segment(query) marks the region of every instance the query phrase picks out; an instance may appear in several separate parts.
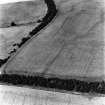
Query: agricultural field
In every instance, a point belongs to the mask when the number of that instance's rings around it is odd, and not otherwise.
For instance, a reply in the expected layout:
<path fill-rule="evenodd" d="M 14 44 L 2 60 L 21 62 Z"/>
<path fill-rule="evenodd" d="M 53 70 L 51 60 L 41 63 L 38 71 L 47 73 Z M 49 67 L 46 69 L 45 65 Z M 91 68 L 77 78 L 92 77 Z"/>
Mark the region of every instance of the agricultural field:
<path fill-rule="evenodd" d="M 0 4 L 0 56 L 0 87 L 2 83 L 5 86 L 0 91 L 2 91 L 8 85 L 16 85 L 13 87 L 11 86 L 15 92 L 15 86 L 21 88 L 20 90 L 25 94 L 21 95 L 21 91 L 17 96 L 17 89 L 15 93 L 6 93 L 11 96 L 10 101 L 11 99 L 13 103 L 14 94 L 16 101 L 14 105 L 18 103 L 16 99 L 20 98 L 19 105 L 25 100 L 23 105 L 30 105 L 30 99 L 33 105 L 35 104 L 33 97 L 27 95 L 26 93 L 31 91 L 35 91 L 40 90 L 42 94 L 45 89 L 48 93 L 44 92 L 45 94 L 49 93 L 53 90 L 52 94 L 58 93 L 61 94 L 59 97 L 61 98 L 57 105 L 69 105 L 68 96 L 73 93 L 74 94 L 76 93 L 81 95 L 78 100 L 80 97 L 82 105 L 105 105 L 99 100 L 100 104 L 96 103 L 101 96 L 105 96 L 105 35 L 105 26 L 104 22 L 105 22 L 104 0 L 100 3 L 99 0 L 75 0 L 75 2 L 72 0 L 51 0 L 49 3 L 49 0 L 39 0 L 33 1 L 34 0 L 26 2 L 19 2 L 12 4 L 13 3 L 7 4 Z M 56 98 L 52 99 L 46 99 L 48 103 L 45 102 L 44 105 L 55 104 Z M 83 103 L 85 99 L 82 98 L 84 97 L 88 100 L 87 104 Z M 74 101 L 73 105 L 79 105 L 78 101 Z M 62 99 L 63 96 L 67 96 L 67 101 L 65 97 Z M 73 99 L 75 96 L 69 96 Z M 25 88 L 28 88 L 28 90 L 25 91 Z M 64 102 L 59 102 L 64 99 Z M 50 97 L 49 95 L 44 97 Z M 1 64 L 3 61 L 3 65 Z M 63 93 L 66 95 L 62 95 Z M 5 95 L 2 97 L 6 97 Z M 40 99 L 43 101 L 44 99 Z M 53 102 L 50 100 L 54 100 Z"/>
<path fill-rule="evenodd" d="M 33 38 L 29 44 L 28 44 L 23 48 L 21 50 L 16 56 L 13 60 L 10 61 L 5 69 L 7 73 L 12 72 L 23 72 L 25 71 L 33 73 L 39 72 L 37 73 L 52 74 L 65 76 L 69 76 L 92 77 L 104 77 L 105 72 L 104 67 L 104 19 L 104 15 L 102 9 L 99 5 L 92 3 L 87 2 L 85 5 L 78 7 L 81 9 L 74 8 L 74 10 L 70 9 L 70 10 L 63 14 L 63 11 L 61 11 L 61 14 L 59 13 L 57 18 L 53 21 L 51 25 L 39 34 L 37 38 Z M 25 31 L 18 33 L 17 31 L 16 36 L 17 38 L 18 36 L 19 35 L 24 35 L 23 33 Z M 24 30 L 26 29 L 28 28 L 24 28 Z M 30 26 L 25 26 L 28 27 Z"/>

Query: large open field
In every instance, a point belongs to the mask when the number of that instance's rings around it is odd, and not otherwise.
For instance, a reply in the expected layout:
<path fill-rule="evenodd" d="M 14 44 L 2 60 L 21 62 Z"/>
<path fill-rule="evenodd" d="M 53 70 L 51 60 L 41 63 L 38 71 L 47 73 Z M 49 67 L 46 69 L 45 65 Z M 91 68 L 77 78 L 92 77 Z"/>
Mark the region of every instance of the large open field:
<path fill-rule="evenodd" d="M 75 2 L 67 0 L 54 0 L 58 10 L 58 12 L 56 16 L 45 28 L 40 30 L 37 34 L 20 47 L 17 46 L 21 41 L 23 37 L 27 37 L 32 30 L 37 27 L 42 20 L 41 20 L 45 15 L 47 10 L 47 6 L 45 5 L 43 1 L 37 1 L 32 2 L 26 2 L 22 4 L 20 2 L 15 4 L 8 4 L 4 5 L 0 4 L 1 13 L 0 18 L 0 61 L 10 56 L 9 60 L 4 64 L 2 68 L 0 68 L 0 73 L 10 74 L 14 74 L 30 76 L 36 76 L 36 74 L 41 74 L 41 76 L 46 77 L 54 76 L 61 79 L 75 79 L 88 82 L 92 83 L 98 81 L 100 82 L 95 90 L 101 89 L 105 90 L 104 86 L 105 84 L 105 22 L 105 13 L 103 3 L 98 2 L 98 0 L 81 0 L 81 2 Z M 30 98 L 26 93 L 21 96 L 21 92 L 17 95 L 18 88 L 15 93 L 7 92 L 8 96 L 12 97 L 16 97 L 14 102 L 18 105 L 22 104 L 23 100 L 25 100 L 23 105 L 31 105 L 27 103 L 31 100 L 32 104 L 34 105 L 33 97 Z M 66 97 L 62 99 L 64 93 L 60 93 L 61 99 L 57 100 L 58 101 L 57 105 L 66 105 L 64 104 L 70 105 L 68 101 L 69 99 L 65 101 Z M 50 105 L 56 104 L 55 99 L 51 97 L 55 96 L 47 96 L 52 98 L 51 100 L 48 97 L 47 103 L 43 103 L 46 105 Z M 93 92 L 93 97 L 87 95 L 86 102 L 88 99 L 88 103 L 92 99 L 94 100 L 97 97 L 93 98 L 96 94 L 95 94 L 91 88 L 89 95 Z M 96 101 L 92 101 L 87 105 L 103 105 L 101 104 L 97 104 Z M 39 88 L 33 90 L 40 95 L 45 91 L 40 93 L 35 91 Z M 21 103 L 18 104 L 17 99 L 19 98 Z M 79 97 L 81 102 L 85 105 L 82 101 L 81 97 Z M 80 103 L 73 103 L 73 105 L 77 105 Z M 64 94 L 68 99 L 69 95 Z M 75 96 L 69 96 L 73 99 Z M 25 91 L 31 91 L 31 89 L 27 90 Z M 50 101 L 54 100 L 52 104 Z M 12 98 L 9 99 L 13 102 Z M 51 81 L 52 85 L 54 81 Z M 75 83 L 77 85 L 76 89 L 79 85 Z M 4 91 L 3 94 L 7 94 Z M 62 100 L 65 102 L 59 102 Z M 81 83 L 84 87 L 86 86 Z M 94 84 L 90 86 L 95 86 Z M 20 90 L 24 89 L 26 88 L 22 88 Z M 50 12 L 52 11 L 54 10 L 50 10 Z M 14 49 L 16 50 L 14 53 Z M 5 95 L 2 97 L 6 97 Z M 41 99 L 42 101 L 45 99 Z M 60 84 L 61 82 L 57 83 Z M 32 89 L 32 92 L 34 93 Z M 3 92 L 2 88 L 1 89 Z M 72 101 L 75 102 L 77 101 Z M 98 99 L 97 100 L 98 103 Z"/>
<path fill-rule="evenodd" d="M 67 13 L 63 12 L 59 13 L 57 18 L 54 20 L 52 24 L 48 26 L 45 30 L 41 32 L 37 38 L 33 38 L 28 45 L 27 45 L 23 48 L 21 48 L 21 50 L 14 59 L 10 61 L 4 70 L 8 73 L 22 72 L 26 71 L 30 73 L 36 73 L 36 72 L 40 73 L 44 72 L 44 74 L 52 74 L 65 76 L 96 77 L 100 78 L 101 77 L 103 78 L 105 74 L 104 61 L 104 32 L 104 15 L 102 9 L 99 5 L 95 4 L 91 4 L 88 2 L 78 10 L 75 8 L 74 10 L 70 9 L 69 12 L 67 9 Z M 27 29 L 25 26 L 23 30 Z M 18 33 L 17 37 L 20 34 Z"/>

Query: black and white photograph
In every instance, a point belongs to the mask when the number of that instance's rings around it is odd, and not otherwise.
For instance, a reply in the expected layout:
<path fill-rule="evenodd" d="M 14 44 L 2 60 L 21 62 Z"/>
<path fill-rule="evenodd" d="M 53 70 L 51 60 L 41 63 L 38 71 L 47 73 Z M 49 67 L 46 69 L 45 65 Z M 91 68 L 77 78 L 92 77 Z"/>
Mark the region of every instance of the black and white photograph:
<path fill-rule="evenodd" d="M 0 105 L 105 105 L 105 0 L 0 0 Z"/>

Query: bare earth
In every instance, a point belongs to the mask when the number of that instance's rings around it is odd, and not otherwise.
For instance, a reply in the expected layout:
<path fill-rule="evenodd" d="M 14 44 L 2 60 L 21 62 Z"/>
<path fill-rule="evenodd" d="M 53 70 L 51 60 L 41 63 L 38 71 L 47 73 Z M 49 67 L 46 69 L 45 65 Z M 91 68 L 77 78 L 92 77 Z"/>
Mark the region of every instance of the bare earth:
<path fill-rule="evenodd" d="M 82 78 L 83 80 L 87 79 L 91 81 L 97 80 L 104 79 L 105 81 L 105 68 L 104 64 L 105 58 L 104 54 L 105 50 L 105 46 L 104 19 L 105 21 L 103 10 L 99 4 L 91 3 L 86 0 L 86 5 L 78 3 L 72 8 L 72 1 L 78 1 L 76 0 L 55 0 L 56 5 L 59 7 L 60 11 L 57 16 L 53 21 L 46 29 L 42 30 L 36 38 L 34 37 L 23 46 L 14 54 L 12 55 L 10 59 L 4 67 L 3 69 L 0 68 L 0 72 L 2 70 L 7 73 L 16 73 L 20 74 L 33 75 L 39 73 L 43 73 L 43 75 L 54 75 L 62 77 L 70 77 Z M 82 96 L 77 93 L 74 94 L 70 92 L 65 93 L 48 91 L 39 89 L 32 89 L 24 87 L 20 87 L 1 85 L 0 83 L 0 102 L 3 105 L 43 105 L 81 105 L 105 105 L 105 97 L 96 97 L 86 94 Z M 20 24 L 22 23 L 23 25 L 16 27 L 0 28 L 0 59 L 4 59 L 8 56 L 10 51 L 14 50 L 13 44 L 21 42 L 22 37 L 27 36 L 30 31 L 38 25 L 36 23 L 25 25 L 28 21 L 29 22 L 37 21 L 37 17 L 42 17 L 45 13 L 46 8 L 43 9 L 44 6 L 42 4 L 42 9 L 37 9 L 43 11 L 35 13 L 33 17 L 29 18 L 25 17 L 20 14 L 19 17 L 14 14 L 10 20 L 5 18 L 5 21 L 2 21 L 3 18 L 0 19 L 0 27 L 2 26 L 6 27 L 6 26 L 10 25 L 11 19 L 17 19 L 16 23 Z M 5 15 L 8 17 L 8 14 Z"/>
<path fill-rule="evenodd" d="M 101 7 L 93 3 L 85 3 L 87 4 L 80 9 L 78 11 L 77 9 L 71 10 L 71 9 L 66 12 L 62 10 L 58 15 L 56 19 L 43 31 L 41 31 L 41 32 L 37 38 L 33 38 L 26 46 L 22 48 L 14 58 L 10 60 L 5 68 L 6 73 L 33 73 L 38 73 L 49 74 L 67 76 L 73 76 L 88 77 L 86 78 L 92 77 L 103 78 L 105 77 L 104 56 L 104 43 L 105 45 L 104 38 L 104 15 Z"/>

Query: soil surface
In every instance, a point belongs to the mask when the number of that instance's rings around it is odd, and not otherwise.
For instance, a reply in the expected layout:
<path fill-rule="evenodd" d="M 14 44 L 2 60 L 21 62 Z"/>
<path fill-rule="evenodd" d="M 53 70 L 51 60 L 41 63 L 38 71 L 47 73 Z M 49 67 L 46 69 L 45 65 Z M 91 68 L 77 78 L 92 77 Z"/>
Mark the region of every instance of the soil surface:
<path fill-rule="evenodd" d="M 68 8 L 65 6 L 66 2 L 59 8 L 58 4 L 55 5 L 53 1 L 48 2 L 48 0 L 45 0 L 46 5 L 47 3 L 48 9 L 47 14 L 42 18 L 41 22 L 42 23 L 37 26 L 31 31 L 29 33 L 29 42 L 26 36 L 25 38 L 27 39 L 22 39 L 24 41 L 19 44 L 18 45 L 19 49 L 16 54 L 11 55 L 11 59 L 8 60 L 7 64 L 4 69 L 4 74 L 0 77 L 2 81 L 3 82 L 7 83 L 7 82 L 14 85 L 23 86 L 38 87 L 55 89 L 67 91 L 74 91 L 92 94 L 105 94 L 105 78 L 104 55 L 104 47 L 105 43 L 104 38 L 104 12 L 102 6 L 98 2 L 94 2 L 86 1 L 81 3 L 79 2 L 75 4 L 71 5 L 71 2 L 68 3 Z M 57 8 L 56 10 L 56 6 L 58 6 Z M 26 44 L 24 43 L 27 42 Z"/>
<path fill-rule="evenodd" d="M 30 72 L 37 73 L 50 74 L 68 76 L 72 76 L 95 77 L 102 77 L 105 75 L 104 66 L 104 31 L 103 26 L 104 20 L 102 10 L 97 5 L 93 3 L 93 4 L 88 3 L 84 5 L 86 6 L 82 6 L 80 10 L 78 11 L 76 7 L 74 10 L 71 10 L 66 13 L 62 14 L 58 13 L 58 15 L 51 25 L 47 28 L 35 38 L 33 38 L 31 42 L 23 49 L 21 51 L 8 65 L 6 69 L 7 72 L 11 71 L 16 72 L 20 71 L 25 72 L 25 71 Z"/>

